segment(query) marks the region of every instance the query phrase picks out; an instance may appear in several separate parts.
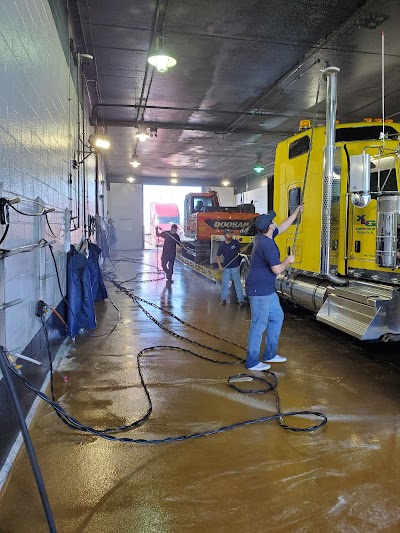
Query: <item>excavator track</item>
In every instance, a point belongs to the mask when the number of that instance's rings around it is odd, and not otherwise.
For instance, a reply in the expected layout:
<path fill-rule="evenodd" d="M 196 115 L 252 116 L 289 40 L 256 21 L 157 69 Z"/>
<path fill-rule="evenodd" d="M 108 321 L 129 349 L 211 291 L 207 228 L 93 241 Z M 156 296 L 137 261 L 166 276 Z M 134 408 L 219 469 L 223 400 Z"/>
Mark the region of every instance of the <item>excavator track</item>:
<path fill-rule="evenodd" d="M 204 265 L 210 263 L 210 256 L 211 246 L 209 241 L 183 241 L 183 247 L 182 253 L 183 257 L 195 262 L 196 264 L 200 264 Z"/>

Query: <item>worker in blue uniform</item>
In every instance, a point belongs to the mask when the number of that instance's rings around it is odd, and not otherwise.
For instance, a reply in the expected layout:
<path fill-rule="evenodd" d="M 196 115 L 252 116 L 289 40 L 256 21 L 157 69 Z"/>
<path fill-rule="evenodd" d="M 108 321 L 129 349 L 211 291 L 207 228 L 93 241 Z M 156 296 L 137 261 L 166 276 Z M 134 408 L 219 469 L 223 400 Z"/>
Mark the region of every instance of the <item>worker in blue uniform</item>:
<path fill-rule="evenodd" d="M 231 279 L 233 280 L 240 308 L 245 304 L 245 298 L 241 284 L 240 273 L 240 243 L 234 238 L 231 229 L 226 229 L 224 232 L 224 240 L 219 247 L 217 252 L 216 259 L 219 269 L 223 272 L 222 277 L 221 305 L 226 305 L 229 283 Z M 223 261 L 221 264 L 221 256 L 223 256 Z"/>
<path fill-rule="evenodd" d="M 287 219 L 278 226 L 273 220 L 276 215 L 274 211 L 259 216 L 254 223 L 259 233 L 255 238 L 250 261 L 250 267 L 246 282 L 246 294 L 250 300 L 251 316 L 251 324 L 249 330 L 247 355 L 245 365 L 247 369 L 254 371 L 261 371 L 268 370 L 273 362 L 284 362 L 288 359 L 277 354 L 277 347 L 284 316 L 275 287 L 276 276 L 284 271 L 295 260 L 294 255 L 288 255 L 281 263 L 279 250 L 274 240 L 277 235 L 287 230 L 296 220 L 298 216 L 304 210 L 301 204 Z M 262 363 L 259 359 L 262 340 L 265 331 L 265 347 L 262 354 Z"/>
<path fill-rule="evenodd" d="M 160 231 L 158 226 L 155 228 L 156 232 L 156 236 L 164 239 L 164 243 L 163 248 L 161 259 L 162 268 L 166 274 L 167 282 L 173 283 L 172 277 L 173 273 L 174 263 L 176 255 L 176 246 L 178 245 L 182 247 L 180 238 L 177 232 L 178 228 L 176 224 L 172 224 L 170 231 Z"/>

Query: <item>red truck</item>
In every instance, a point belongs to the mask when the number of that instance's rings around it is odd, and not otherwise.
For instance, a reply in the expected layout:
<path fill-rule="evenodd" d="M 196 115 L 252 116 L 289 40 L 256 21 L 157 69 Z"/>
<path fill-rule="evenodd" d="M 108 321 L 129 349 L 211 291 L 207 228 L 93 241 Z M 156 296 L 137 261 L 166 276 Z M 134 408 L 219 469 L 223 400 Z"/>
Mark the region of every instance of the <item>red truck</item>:
<path fill-rule="evenodd" d="M 167 204 L 154 202 L 150 204 L 150 243 L 154 245 L 163 244 L 163 239 L 155 237 L 155 229 L 157 225 L 161 231 L 170 230 L 172 224 L 178 224 L 178 234 L 180 234 L 181 230 L 179 226 L 180 222 L 179 210 L 177 204 L 169 203 Z"/>

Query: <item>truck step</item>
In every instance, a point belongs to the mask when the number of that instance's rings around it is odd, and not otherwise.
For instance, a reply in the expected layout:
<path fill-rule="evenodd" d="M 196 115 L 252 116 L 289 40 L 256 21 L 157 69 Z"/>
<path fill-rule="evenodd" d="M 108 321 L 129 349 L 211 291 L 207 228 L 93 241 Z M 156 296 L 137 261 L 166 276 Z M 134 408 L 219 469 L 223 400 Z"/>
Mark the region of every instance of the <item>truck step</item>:
<path fill-rule="evenodd" d="M 328 309 L 322 310 L 322 307 L 317 316 L 317 320 L 326 324 L 334 327 L 361 340 L 364 336 L 371 322 L 371 318 L 366 315 L 362 315 L 358 317 L 356 313 L 352 313 L 350 309 L 346 313 L 342 306 L 336 310 L 331 303 Z"/>
<path fill-rule="evenodd" d="M 388 333 L 399 333 L 400 304 L 399 291 L 389 286 L 380 286 L 361 282 L 351 282 L 347 287 L 329 287 L 327 298 L 316 316 L 317 320 L 336 328 L 361 340 L 376 340 Z"/>
<path fill-rule="evenodd" d="M 374 305 L 375 300 L 391 300 L 393 297 L 393 291 L 395 290 L 393 287 L 384 285 L 380 286 L 369 283 L 356 281 L 351 283 L 347 286 L 334 288 L 335 294 L 344 298 L 347 298 L 368 305 Z"/>

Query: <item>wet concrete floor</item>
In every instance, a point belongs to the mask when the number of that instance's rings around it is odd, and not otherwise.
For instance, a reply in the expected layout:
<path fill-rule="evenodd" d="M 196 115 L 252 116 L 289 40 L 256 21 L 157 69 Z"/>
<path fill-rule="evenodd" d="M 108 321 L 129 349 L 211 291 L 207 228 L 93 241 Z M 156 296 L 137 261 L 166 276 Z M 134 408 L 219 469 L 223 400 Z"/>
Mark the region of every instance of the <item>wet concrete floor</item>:
<path fill-rule="evenodd" d="M 42 401 L 30 429 L 59 532 L 84 532 L 93 533 L 210 531 L 223 532 L 281 531 L 286 532 L 391 532 L 400 530 L 400 362 L 397 345 L 363 344 L 315 322 L 309 314 L 286 309 L 279 354 L 287 356 L 289 362 L 275 366 L 283 410 L 314 409 L 326 413 L 330 422 L 316 433 L 293 433 L 282 429 L 276 421 L 262 423 L 203 438 L 160 445 L 142 445 L 112 442 L 68 429 Z M 118 426 L 131 422 L 144 413 L 148 405 L 138 377 L 136 354 L 144 348 L 156 345 L 180 346 L 223 361 L 229 358 L 186 343 L 170 335 L 149 320 L 131 299 L 110 287 L 110 295 L 121 310 L 121 322 L 110 337 L 92 338 L 85 334 L 66 346 L 58 369 L 70 379 L 67 385 L 56 375 L 56 392 L 63 407 L 82 422 L 94 427 Z M 178 351 L 160 349 L 142 356 L 142 368 L 155 408 L 149 421 L 137 429 L 119 435 L 151 439 L 200 431 L 271 414 L 274 410 L 273 395 L 246 395 L 235 392 L 226 385 L 227 376 L 243 371 L 245 367 L 213 364 Z M 190 323 L 245 346 L 251 312 L 232 303 L 221 308 L 218 286 L 177 263 L 173 286 L 167 287 L 164 281 L 131 284 L 136 294 L 168 309 Z M 25 450 L 21 451 L 0 497 L 0 533 L 46 532 L 47 526 Z M 146 306 L 156 318 L 179 334 L 242 356 L 244 351 L 190 329 L 160 311 Z M 116 311 L 108 302 L 97 305 L 99 327 L 95 333 L 106 332 L 115 323 Z M 139 271 L 151 271 L 148 266 L 127 262 L 116 265 L 121 279 L 132 278 Z M 154 264 L 157 251 L 135 252 L 129 256 Z M 303 418 L 297 424 L 311 423 Z"/>

